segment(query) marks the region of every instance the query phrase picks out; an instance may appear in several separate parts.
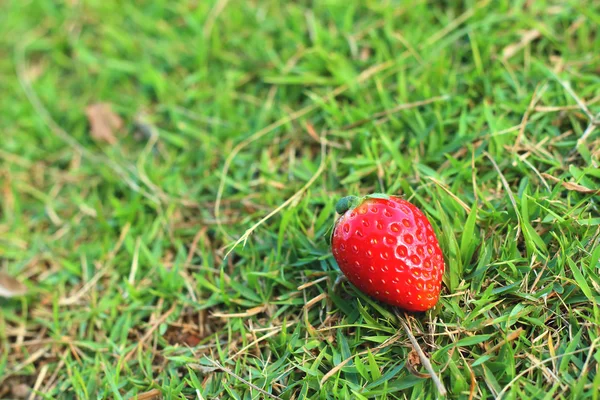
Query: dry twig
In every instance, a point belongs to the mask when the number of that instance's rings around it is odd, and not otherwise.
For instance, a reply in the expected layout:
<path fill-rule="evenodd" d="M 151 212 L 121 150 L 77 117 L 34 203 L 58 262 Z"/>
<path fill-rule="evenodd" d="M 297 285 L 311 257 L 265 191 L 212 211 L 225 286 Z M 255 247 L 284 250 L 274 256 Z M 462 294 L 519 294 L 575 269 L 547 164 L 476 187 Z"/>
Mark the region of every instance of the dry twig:
<path fill-rule="evenodd" d="M 440 396 L 446 396 L 447 392 L 443 384 L 440 379 L 437 375 L 430 362 L 419 345 L 417 341 L 404 319 L 397 312 L 396 316 L 397 315 L 414 349 L 419 356 L 423 365 L 430 375 L 433 381 L 439 392 Z M 405 312 L 404 317 L 407 321 L 409 319 Z"/>

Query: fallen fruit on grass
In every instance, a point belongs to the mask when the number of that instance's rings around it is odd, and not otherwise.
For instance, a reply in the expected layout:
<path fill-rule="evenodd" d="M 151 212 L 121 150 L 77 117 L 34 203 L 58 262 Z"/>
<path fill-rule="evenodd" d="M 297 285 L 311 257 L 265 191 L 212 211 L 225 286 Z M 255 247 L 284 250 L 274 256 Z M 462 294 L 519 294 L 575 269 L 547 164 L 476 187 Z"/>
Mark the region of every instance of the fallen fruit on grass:
<path fill-rule="evenodd" d="M 416 206 L 401 198 L 382 194 L 374 194 L 360 198 L 353 196 L 344 197 L 336 204 L 336 211 L 341 215 L 335 224 L 332 239 L 332 252 L 340 268 L 349 281 L 363 292 L 383 302 L 411 311 L 425 311 L 435 306 L 438 301 L 445 264 L 438 240 L 428 219 Z"/>

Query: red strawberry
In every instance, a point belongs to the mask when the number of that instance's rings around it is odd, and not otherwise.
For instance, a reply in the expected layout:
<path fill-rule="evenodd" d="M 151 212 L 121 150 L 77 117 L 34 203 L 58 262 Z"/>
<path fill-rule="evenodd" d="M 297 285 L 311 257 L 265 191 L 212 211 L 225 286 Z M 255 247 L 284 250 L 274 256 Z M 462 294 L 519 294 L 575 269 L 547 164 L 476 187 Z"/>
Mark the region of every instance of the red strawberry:
<path fill-rule="evenodd" d="M 336 206 L 336 210 L 341 215 L 335 224 L 332 240 L 332 248 L 333 254 L 341 269 L 351 283 L 365 293 L 383 302 L 397 306 L 410 311 L 425 311 L 435 306 L 439 299 L 442 277 L 445 268 L 444 259 L 432 226 L 424 214 L 414 205 L 398 197 L 379 194 L 375 194 L 361 198 L 350 196 L 341 199 Z"/>

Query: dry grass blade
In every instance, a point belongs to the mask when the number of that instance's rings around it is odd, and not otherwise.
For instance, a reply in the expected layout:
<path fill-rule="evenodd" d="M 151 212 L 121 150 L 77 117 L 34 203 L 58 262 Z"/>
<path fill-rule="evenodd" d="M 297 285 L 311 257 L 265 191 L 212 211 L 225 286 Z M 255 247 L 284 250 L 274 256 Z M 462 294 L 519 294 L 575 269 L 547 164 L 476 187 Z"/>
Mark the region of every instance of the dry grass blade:
<path fill-rule="evenodd" d="M 599 125 L 600 123 L 600 113 L 588 126 L 582 135 L 577 141 L 577 145 L 579 145 L 585 141 L 596 129 L 597 125 Z"/>
<path fill-rule="evenodd" d="M 490 354 L 494 353 L 508 343 L 520 337 L 524 330 L 523 328 L 519 328 L 509 334 L 508 334 L 504 341 L 501 342 L 497 344 L 485 352 L 484 354 Z"/>
<path fill-rule="evenodd" d="M 324 375 L 320 382 L 321 386 L 330 378 L 338 372 L 342 368 L 351 360 L 355 357 L 359 357 L 365 355 L 369 353 L 375 354 L 382 349 L 394 343 L 399 339 L 399 335 L 395 334 L 378 346 L 372 349 L 367 349 L 360 352 L 349 357 L 342 361 Z"/>
<path fill-rule="evenodd" d="M 515 376 L 498 394 L 496 398 L 499 400 L 502 399 L 510 387 L 522 377 L 530 372 L 535 369 L 547 363 L 566 356 L 581 353 L 587 351 L 592 352 L 600 340 L 600 337 L 594 340 L 589 347 L 588 347 L 570 352 L 564 353 L 560 355 L 542 360 L 538 363 L 534 363 L 531 367 L 525 369 Z"/>
<path fill-rule="evenodd" d="M 560 378 L 552 370 L 545 366 L 541 366 L 540 368 L 545 378 L 548 383 L 552 384 L 556 383 L 561 385 L 564 390 L 565 386 L 562 382 Z M 526 357 L 535 364 L 541 365 L 541 361 L 531 353 L 526 353 Z"/>
<path fill-rule="evenodd" d="M 67 306 L 75 304 L 93 287 L 96 285 L 96 284 L 105 274 L 108 271 L 109 265 L 106 265 L 99 270 L 90 281 L 89 281 L 78 291 L 73 295 L 67 298 L 59 299 L 59 305 L 63 306 Z"/>
<path fill-rule="evenodd" d="M 600 189 L 590 189 L 584 186 L 575 183 L 569 182 L 562 182 L 563 188 L 564 186 L 567 190 L 574 191 L 585 194 L 600 194 Z"/>
<path fill-rule="evenodd" d="M 152 390 L 142 393 L 138 394 L 137 396 L 137 400 L 151 400 L 158 399 L 162 397 L 162 393 L 160 390 L 156 389 L 152 389 Z"/>
<path fill-rule="evenodd" d="M 563 187 L 568 190 L 573 191 L 584 194 L 590 194 L 594 195 L 596 194 L 600 194 L 600 189 L 591 189 L 579 184 L 571 182 L 562 182 L 557 178 L 551 175 L 546 173 L 542 173 L 541 175 L 546 178 L 556 183 L 560 182 Z"/>
<path fill-rule="evenodd" d="M 452 21 L 442 29 L 435 34 L 430 37 L 424 44 L 424 46 L 429 46 L 435 43 L 447 35 L 459 26 L 465 22 L 473 16 L 478 9 L 487 7 L 491 0 L 486 0 L 480 2 L 474 7 L 467 10 L 462 14 Z"/>
<path fill-rule="evenodd" d="M 463 201 L 457 196 L 453 193 L 450 190 L 446 185 L 436 179 L 432 177 L 429 177 L 429 179 L 442 189 L 450 196 L 465 210 L 467 214 L 470 214 L 471 210 L 471 208 Z"/>
<path fill-rule="evenodd" d="M 297 290 L 303 290 L 316 284 L 329 279 L 329 277 L 328 276 L 324 276 L 322 277 L 310 282 L 308 282 L 297 287 Z"/>
<path fill-rule="evenodd" d="M 397 312 L 397 317 L 399 318 L 400 322 L 404 329 L 414 349 L 417 353 L 421 360 L 421 362 L 425 368 L 429 373 L 441 397 L 447 396 L 447 392 L 443 384 L 433 368 L 429 360 L 424 353 L 405 321 L 408 317 L 405 313 L 404 319 Z"/>
<path fill-rule="evenodd" d="M 464 365 L 466 365 L 469 371 L 470 375 L 470 383 L 469 396 L 468 400 L 472 400 L 474 398 L 477 386 L 477 382 L 474 374 L 472 369 L 469 365 L 468 363 Z"/>
<path fill-rule="evenodd" d="M 136 350 L 140 349 L 144 344 L 148 340 L 152 334 L 161 324 L 165 322 L 170 315 L 175 311 L 177 303 L 174 303 L 168 311 L 155 321 L 153 325 L 144 335 L 140 340 L 136 346 L 125 356 L 124 361 L 126 362 L 135 354 Z"/>
<path fill-rule="evenodd" d="M 351 360 L 355 357 L 364 355 L 368 353 L 368 349 L 357 354 L 351 356 L 347 358 L 338 364 L 324 375 L 320 382 L 321 386 L 332 376 L 335 374 L 342 368 Z"/>
<path fill-rule="evenodd" d="M 296 200 L 314 183 L 324 170 L 326 163 L 325 143 L 323 142 L 321 146 L 321 163 L 318 169 L 308 182 L 298 191 L 278 207 L 272 211 L 250 228 L 231 246 L 230 250 L 226 253 L 225 258 L 241 243 L 245 243 L 252 233 L 261 225 L 273 216 Z"/>
<path fill-rule="evenodd" d="M 555 74 L 553 74 L 554 79 L 562 86 L 565 90 L 575 101 L 580 110 L 586 115 L 589 121 L 589 125 L 588 126 L 582 135 L 577 141 L 576 147 L 582 144 L 595 130 L 600 123 L 600 112 L 598 115 L 594 116 L 590 110 L 585 102 L 579 97 L 571 87 L 570 83 L 561 79 Z"/>
<path fill-rule="evenodd" d="M 517 204 L 509 184 L 501 170 L 496 162 L 488 152 L 483 152 L 486 156 L 492 163 L 501 180 L 502 184 L 508 195 L 512 205 L 515 212 L 518 217 L 518 228 L 516 238 L 520 237 L 521 229 L 521 218 Z"/>
<path fill-rule="evenodd" d="M 253 316 L 265 311 L 266 307 L 265 305 L 261 305 L 253 308 L 251 308 L 244 312 L 240 313 L 232 313 L 228 314 L 222 313 L 213 313 L 211 316 L 215 318 L 221 318 L 225 319 L 232 318 L 243 318 Z"/>
<path fill-rule="evenodd" d="M 228 173 L 231 164 L 233 160 L 242 149 L 281 126 L 297 119 L 307 114 L 317 108 L 317 105 L 313 105 L 304 108 L 276 122 L 257 132 L 237 145 L 228 156 L 225 162 L 221 176 L 221 179 L 217 194 L 214 211 L 215 217 L 217 224 L 224 234 L 228 234 L 223 230 L 220 217 L 220 206 L 225 185 L 225 179 Z"/>
<path fill-rule="evenodd" d="M 540 179 L 540 180 L 545 187 L 550 193 L 551 190 L 548 184 L 544 178 L 544 177 L 539 171 L 532 163 L 528 161 L 526 156 L 524 155 L 520 155 L 519 158 L 522 162 L 530 168 Z"/>
<path fill-rule="evenodd" d="M 318 109 L 321 105 L 313 103 L 277 121 L 258 131 L 238 144 L 227 157 L 222 171 L 214 208 L 215 218 L 218 226 L 222 232 L 229 236 L 222 227 L 220 216 L 220 208 L 227 175 L 231 164 L 233 160 L 240 151 L 247 146 L 278 128 L 298 119 Z M 396 64 L 392 61 L 387 61 L 364 70 L 356 80 L 356 84 L 365 81 L 374 75 L 390 68 Z M 342 85 L 321 98 L 323 100 L 331 99 L 336 97 L 348 90 L 349 85 Z"/>
<path fill-rule="evenodd" d="M 14 366 L 12 371 L 9 371 L 2 376 L 0 376 L 0 384 L 5 380 L 11 376 L 17 373 L 31 364 L 35 363 L 39 359 L 47 355 L 50 350 L 50 345 L 42 348 L 31 354 L 28 358 L 23 361 L 15 366 Z"/>
<path fill-rule="evenodd" d="M 203 35 L 206 41 L 209 39 L 212 32 L 213 27 L 218 17 L 226 7 L 229 0 L 219 0 L 215 5 L 210 12 L 205 24 L 203 28 Z"/>
<path fill-rule="evenodd" d="M 246 385 L 268 397 L 277 400 L 281 400 L 281 397 L 277 396 L 266 391 L 262 389 L 248 381 L 244 379 L 219 363 L 207 357 L 204 358 L 213 364 L 216 368 L 238 380 Z"/>
<path fill-rule="evenodd" d="M 231 361 L 239 355 L 243 353 L 250 348 L 254 346 L 260 342 L 265 340 L 278 334 L 283 328 L 283 326 L 277 326 L 270 332 L 257 339 L 250 343 L 228 358 L 227 361 Z M 297 324 L 297 321 L 291 321 L 286 324 L 286 327 L 293 326 L 291 325 Z"/>
<path fill-rule="evenodd" d="M 29 396 L 28 400 L 34 400 L 36 395 L 36 393 L 40 388 L 47 374 L 49 367 L 49 365 L 45 364 L 47 365 L 43 365 L 37 377 L 31 392 Z"/>
<path fill-rule="evenodd" d="M 25 295 L 27 292 L 27 287 L 16 279 L 4 273 L 0 272 L 0 297 L 4 297 L 8 298 Z"/>
<path fill-rule="evenodd" d="M 590 121 L 594 121 L 594 117 L 593 115 L 588 108 L 585 102 L 581 100 L 577 94 L 575 93 L 571 87 L 570 83 L 562 80 L 557 77 L 556 78 L 559 83 L 575 101 L 579 107 L 586 115 Z"/>
<path fill-rule="evenodd" d="M 536 106 L 535 111 L 540 113 L 557 112 L 564 111 L 579 110 L 581 106 L 577 105 L 567 105 L 565 106 Z M 585 102 L 588 106 L 600 102 L 600 96 L 597 96 Z"/>
<path fill-rule="evenodd" d="M 536 29 L 532 29 L 523 33 L 520 41 L 516 43 L 507 46 L 503 49 L 502 54 L 502 59 L 507 60 L 516 54 L 520 50 L 526 46 L 534 40 L 541 37 L 541 32 Z"/>
<path fill-rule="evenodd" d="M 519 132 L 515 141 L 513 148 L 513 150 L 518 147 L 525 133 L 526 128 L 528 123 L 531 111 L 535 108 L 535 106 L 543 94 L 547 89 L 548 85 L 544 84 L 540 90 L 540 85 L 538 84 L 535 89 L 528 106 L 524 114 L 520 124 Z"/>
<path fill-rule="evenodd" d="M 321 293 L 307 302 L 306 303 L 303 308 L 307 310 L 311 308 L 317 303 L 322 300 L 327 298 L 328 297 L 327 293 Z"/>
<path fill-rule="evenodd" d="M 369 117 L 344 126 L 338 129 L 340 131 L 344 131 L 356 128 L 376 119 L 390 116 L 391 115 L 400 111 L 406 110 L 419 107 L 441 101 L 444 101 L 450 99 L 450 96 L 446 95 L 442 95 L 416 102 L 408 103 L 401 104 L 388 110 L 386 110 L 376 113 Z"/>

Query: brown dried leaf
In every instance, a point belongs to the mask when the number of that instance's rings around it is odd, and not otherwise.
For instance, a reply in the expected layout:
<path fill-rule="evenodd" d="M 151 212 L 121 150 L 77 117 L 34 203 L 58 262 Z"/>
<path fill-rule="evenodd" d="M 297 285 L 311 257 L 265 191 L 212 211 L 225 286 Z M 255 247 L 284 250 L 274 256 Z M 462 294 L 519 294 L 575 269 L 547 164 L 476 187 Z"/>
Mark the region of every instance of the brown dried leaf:
<path fill-rule="evenodd" d="M 410 351 L 408 355 L 408 362 L 411 366 L 415 367 L 421 364 L 421 361 L 419 356 L 417 352 L 414 349 Z"/>
<path fill-rule="evenodd" d="M 199 333 L 195 332 L 185 332 L 185 328 L 170 326 L 165 333 L 164 338 L 172 345 L 178 344 L 182 344 L 191 347 L 195 347 L 202 341 L 203 337 Z"/>
<path fill-rule="evenodd" d="M 98 103 L 87 106 L 86 110 L 86 115 L 89 121 L 91 130 L 91 135 L 94 140 L 101 141 L 111 144 L 115 144 L 117 140 L 115 133 L 123 127 L 123 121 L 117 114 L 113 112 L 110 104 L 106 103 Z"/>
<path fill-rule="evenodd" d="M 417 370 L 417 366 L 421 365 L 421 360 L 417 352 L 414 349 L 409 352 L 407 361 L 406 365 L 408 370 L 414 375 L 421 378 L 429 378 L 432 376 L 431 375 L 427 373 L 423 373 Z"/>
<path fill-rule="evenodd" d="M 568 190 L 574 191 L 585 194 L 600 194 L 600 189 L 590 189 L 584 186 L 575 183 L 567 182 L 562 182 L 562 185 Z"/>
<path fill-rule="evenodd" d="M 22 384 L 18 384 L 14 385 L 11 389 L 12 393 L 13 398 L 22 399 L 27 398 L 30 394 L 31 390 L 28 385 L 21 383 Z"/>
<path fill-rule="evenodd" d="M 24 295 L 27 291 L 27 287 L 23 284 L 14 278 L 4 273 L 0 272 L 0 297 L 7 297 L 7 298 Z"/>
<path fill-rule="evenodd" d="M 363 61 L 367 61 L 371 56 L 371 49 L 367 47 L 363 47 L 360 52 L 359 56 L 359 60 Z"/>
<path fill-rule="evenodd" d="M 182 343 L 190 347 L 195 347 L 201 342 L 202 338 L 198 335 L 191 333 L 186 333 L 182 335 Z"/>
<path fill-rule="evenodd" d="M 591 189 L 576 183 L 568 182 L 561 182 L 562 186 L 568 190 L 575 191 L 579 193 L 586 194 L 600 194 L 600 189 Z M 545 178 L 555 182 L 559 182 L 559 179 L 550 175 L 546 173 L 540 174 Z"/>

